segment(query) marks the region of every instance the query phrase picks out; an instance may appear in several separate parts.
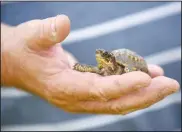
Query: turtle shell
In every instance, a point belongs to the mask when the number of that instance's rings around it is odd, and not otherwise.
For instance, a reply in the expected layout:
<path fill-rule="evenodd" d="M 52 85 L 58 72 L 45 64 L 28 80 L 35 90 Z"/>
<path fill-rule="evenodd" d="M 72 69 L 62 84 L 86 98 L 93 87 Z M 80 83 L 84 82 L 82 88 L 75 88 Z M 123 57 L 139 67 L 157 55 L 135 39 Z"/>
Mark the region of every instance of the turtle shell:
<path fill-rule="evenodd" d="M 134 71 L 142 71 L 148 73 L 149 73 L 148 70 L 147 64 L 145 60 L 142 58 L 144 57 L 142 57 L 135 52 L 132 51 L 128 49 L 116 49 L 118 50 L 114 50 L 111 52 L 115 57 L 117 63 L 122 66 L 127 67 L 131 70 Z"/>

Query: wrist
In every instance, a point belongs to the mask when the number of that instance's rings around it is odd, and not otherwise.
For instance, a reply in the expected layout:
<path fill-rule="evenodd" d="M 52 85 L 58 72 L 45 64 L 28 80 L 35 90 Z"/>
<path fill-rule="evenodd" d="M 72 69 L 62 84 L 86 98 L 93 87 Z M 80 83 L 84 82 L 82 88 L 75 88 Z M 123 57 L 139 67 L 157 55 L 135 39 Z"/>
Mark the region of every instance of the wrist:
<path fill-rule="evenodd" d="M 6 52 L 5 54 L 2 48 L 1 55 L 1 86 L 9 86 L 7 87 L 12 86 L 13 86 L 13 70 L 9 67 L 11 67 L 11 64 L 8 64 L 8 59 L 6 59 L 6 54 L 5 56 Z"/>
<path fill-rule="evenodd" d="M 13 32 L 14 27 L 3 24 L 1 24 L 1 86 L 13 86 L 13 81 L 12 83 L 13 79 L 12 80 L 13 73 L 13 69 L 10 67 L 12 67 L 11 63 L 8 62 L 11 61 L 7 58 L 10 58 L 7 56 L 10 56 L 8 50 L 7 46 L 8 47 L 10 47 L 7 41 L 8 39 L 9 34 Z"/>

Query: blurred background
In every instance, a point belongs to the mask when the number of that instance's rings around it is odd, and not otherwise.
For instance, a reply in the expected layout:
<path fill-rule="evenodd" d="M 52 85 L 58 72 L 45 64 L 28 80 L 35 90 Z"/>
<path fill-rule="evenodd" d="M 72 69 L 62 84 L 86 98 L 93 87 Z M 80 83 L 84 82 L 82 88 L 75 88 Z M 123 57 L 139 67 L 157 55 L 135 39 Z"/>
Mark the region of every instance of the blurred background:
<path fill-rule="evenodd" d="M 63 43 L 64 49 L 72 53 L 77 58 L 79 62 L 96 65 L 94 53 L 96 48 L 103 48 L 109 50 L 121 48 L 128 48 L 135 51 L 141 55 L 144 56 L 148 63 L 158 64 L 164 68 L 165 74 L 167 76 L 176 79 L 181 84 L 181 2 L 10 2 L 12 3 L 6 2 L 1 4 L 1 22 L 3 22 L 14 26 L 26 21 L 34 19 L 41 19 L 58 15 L 59 14 L 64 14 L 68 15 L 71 21 L 71 32 L 67 39 Z M 131 130 L 138 131 L 146 130 L 157 131 L 181 130 L 181 91 L 168 97 L 149 108 L 129 114 L 125 116 L 100 115 L 74 114 L 67 113 L 51 105 L 37 97 L 15 89 L 11 88 L 9 89 L 1 89 L 1 130 L 61 130 L 75 130 L 79 131 L 83 130 L 90 131 L 100 130 L 111 131 L 127 131 Z"/>

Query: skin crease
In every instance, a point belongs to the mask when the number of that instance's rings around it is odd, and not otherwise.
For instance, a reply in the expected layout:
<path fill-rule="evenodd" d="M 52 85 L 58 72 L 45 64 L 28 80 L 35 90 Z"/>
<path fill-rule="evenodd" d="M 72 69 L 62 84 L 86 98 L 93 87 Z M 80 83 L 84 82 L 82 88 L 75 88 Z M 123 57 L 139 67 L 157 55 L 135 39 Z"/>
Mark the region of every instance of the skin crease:
<path fill-rule="evenodd" d="M 5 26 L 1 24 L 2 28 L 1 33 L 1 43 L 2 49 L 1 53 L 2 57 L 1 70 L 1 86 L 13 86 L 31 93 L 40 97 L 51 104 L 68 112 L 77 113 L 86 113 L 109 114 L 127 114 L 131 112 L 146 108 L 156 103 L 171 94 L 179 90 L 179 83 L 171 78 L 165 77 L 163 69 L 158 66 L 150 64 L 148 65 L 152 78 L 143 72 L 133 72 L 121 75 L 117 75 L 102 77 L 93 73 L 83 73 L 73 70 L 72 67 L 77 60 L 69 53 L 63 50 L 62 46 L 60 44 L 68 35 L 70 31 L 70 21 L 68 17 L 64 15 L 60 15 L 42 20 L 32 20 L 14 27 Z"/>

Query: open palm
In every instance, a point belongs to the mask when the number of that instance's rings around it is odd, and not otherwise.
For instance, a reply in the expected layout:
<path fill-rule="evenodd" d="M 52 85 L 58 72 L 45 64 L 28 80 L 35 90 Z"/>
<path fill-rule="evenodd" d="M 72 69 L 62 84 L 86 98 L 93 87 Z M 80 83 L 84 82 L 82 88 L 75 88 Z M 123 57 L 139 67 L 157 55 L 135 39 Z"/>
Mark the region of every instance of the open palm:
<path fill-rule="evenodd" d="M 8 37 L 4 37 L 4 42 L 3 53 L 9 66 L 8 67 L 9 75 L 11 79 L 10 84 L 24 90 L 41 97 L 52 104 L 66 111 L 73 112 L 111 114 L 125 114 L 148 107 L 152 105 L 170 94 L 176 92 L 179 88 L 179 84 L 174 80 L 163 76 L 163 72 L 160 67 L 153 65 L 148 65 L 153 78 L 142 72 L 137 71 L 121 75 L 118 75 L 103 77 L 93 73 L 82 73 L 72 70 L 72 68 L 67 55 L 59 43 L 65 39 L 69 33 L 70 27 L 70 23 L 69 18 L 63 15 L 42 20 L 35 20 L 24 23 L 14 28 L 8 33 Z M 11 38 L 13 39 L 6 39 Z"/>

